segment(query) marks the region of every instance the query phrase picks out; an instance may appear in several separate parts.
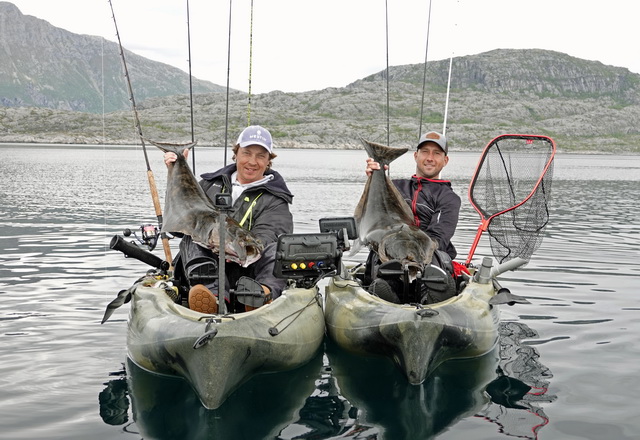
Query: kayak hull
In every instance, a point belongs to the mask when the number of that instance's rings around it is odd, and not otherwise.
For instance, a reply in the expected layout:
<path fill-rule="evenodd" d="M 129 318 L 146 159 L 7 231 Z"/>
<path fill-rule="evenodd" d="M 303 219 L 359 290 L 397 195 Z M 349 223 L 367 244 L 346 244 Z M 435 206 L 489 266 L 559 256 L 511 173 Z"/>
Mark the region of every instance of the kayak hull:
<path fill-rule="evenodd" d="M 397 365 L 411 384 L 420 384 L 441 364 L 449 359 L 478 357 L 492 350 L 498 339 L 499 312 L 497 307 L 490 305 L 489 300 L 496 294 L 492 283 L 482 284 L 471 281 L 459 295 L 445 301 L 427 306 L 390 303 L 364 290 L 357 281 L 340 279 L 336 277 L 325 288 L 325 321 L 328 335 L 337 345 L 350 352 L 363 355 L 388 357 Z"/>
<path fill-rule="evenodd" d="M 289 370 L 299 367 L 311 360 L 317 353 L 324 337 L 324 320 L 322 307 L 317 288 L 306 289 L 296 288 L 287 290 L 273 302 L 250 312 L 227 315 L 206 315 L 189 309 L 173 302 L 161 287 L 146 286 L 142 283 L 133 291 L 128 328 L 127 346 L 129 359 L 142 368 L 155 373 L 181 376 L 191 384 L 205 407 L 212 409 L 219 408 L 233 391 L 256 374 Z"/>

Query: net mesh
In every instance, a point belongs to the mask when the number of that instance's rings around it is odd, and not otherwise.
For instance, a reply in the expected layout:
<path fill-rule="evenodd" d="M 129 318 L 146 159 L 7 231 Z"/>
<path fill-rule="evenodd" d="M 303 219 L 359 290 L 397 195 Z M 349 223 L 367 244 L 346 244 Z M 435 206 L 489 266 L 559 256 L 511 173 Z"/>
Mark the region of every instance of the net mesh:
<path fill-rule="evenodd" d="M 469 190 L 469 197 L 476 210 L 486 219 L 490 219 L 487 231 L 490 237 L 490 243 L 494 257 L 501 263 L 517 257 L 529 260 L 542 241 L 544 230 L 549 220 L 549 208 L 553 170 L 554 143 L 549 138 L 540 136 L 506 135 L 495 139 L 486 147 Z"/>

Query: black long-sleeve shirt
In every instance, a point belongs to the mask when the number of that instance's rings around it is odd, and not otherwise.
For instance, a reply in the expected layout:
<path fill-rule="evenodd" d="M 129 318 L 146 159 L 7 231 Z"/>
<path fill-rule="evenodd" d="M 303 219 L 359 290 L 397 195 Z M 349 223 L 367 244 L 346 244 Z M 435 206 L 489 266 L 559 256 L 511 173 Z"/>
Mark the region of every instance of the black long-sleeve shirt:
<path fill-rule="evenodd" d="M 439 249 L 448 253 L 453 260 L 457 254 L 455 247 L 451 242 L 458 223 L 461 199 L 452 189 L 450 181 L 424 178 L 415 175 L 408 179 L 392 179 L 395 185 L 401 193 L 413 212 L 415 224 L 432 238 L 438 241 Z"/>

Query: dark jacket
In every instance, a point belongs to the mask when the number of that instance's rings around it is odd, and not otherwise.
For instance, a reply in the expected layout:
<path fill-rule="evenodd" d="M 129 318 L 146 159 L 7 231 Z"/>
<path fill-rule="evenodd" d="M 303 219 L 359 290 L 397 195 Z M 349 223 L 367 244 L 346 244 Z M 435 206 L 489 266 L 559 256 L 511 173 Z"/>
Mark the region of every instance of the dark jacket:
<path fill-rule="evenodd" d="M 451 181 L 422 178 L 415 175 L 410 179 L 394 179 L 393 182 L 408 203 L 414 215 L 415 224 L 432 238 L 438 241 L 439 249 L 450 255 L 453 260 L 458 253 L 451 241 L 457 226 L 461 201 L 460 197 L 452 190 Z"/>
<path fill-rule="evenodd" d="M 277 171 L 269 170 L 264 175 L 274 175 L 273 179 L 262 185 L 248 189 L 237 199 L 233 206 L 233 211 L 229 214 L 260 239 L 265 246 L 276 241 L 279 235 L 293 232 L 293 221 L 289 206 L 294 198 L 281 175 Z M 210 199 L 214 200 L 214 195 L 220 193 L 232 193 L 231 175 L 236 171 L 236 164 L 234 163 L 214 172 L 202 174 L 200 184 Z"/>

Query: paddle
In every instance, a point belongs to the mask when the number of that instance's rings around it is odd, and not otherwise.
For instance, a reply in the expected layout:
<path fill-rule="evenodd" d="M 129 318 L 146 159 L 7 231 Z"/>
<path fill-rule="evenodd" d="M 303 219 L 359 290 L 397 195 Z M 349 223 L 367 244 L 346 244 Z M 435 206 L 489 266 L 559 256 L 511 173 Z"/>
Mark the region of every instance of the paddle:
<path fill-rule="evenodd" d="M 476 211 L 480 214 L 481 222 L 465 263 L 468 268 L 483 232 L 488 230 L 493 255 L 501 263 L 517 258 L 528 260 L 541 243 L 543 232 L 549 218 L 548 204 L 550 200 L 553 169 L 553 160 L 556 150 L 555 142 L 547 136 L 508 134 L 495 137 L 484 149 L 469 186 L 469 200 Z"/>

